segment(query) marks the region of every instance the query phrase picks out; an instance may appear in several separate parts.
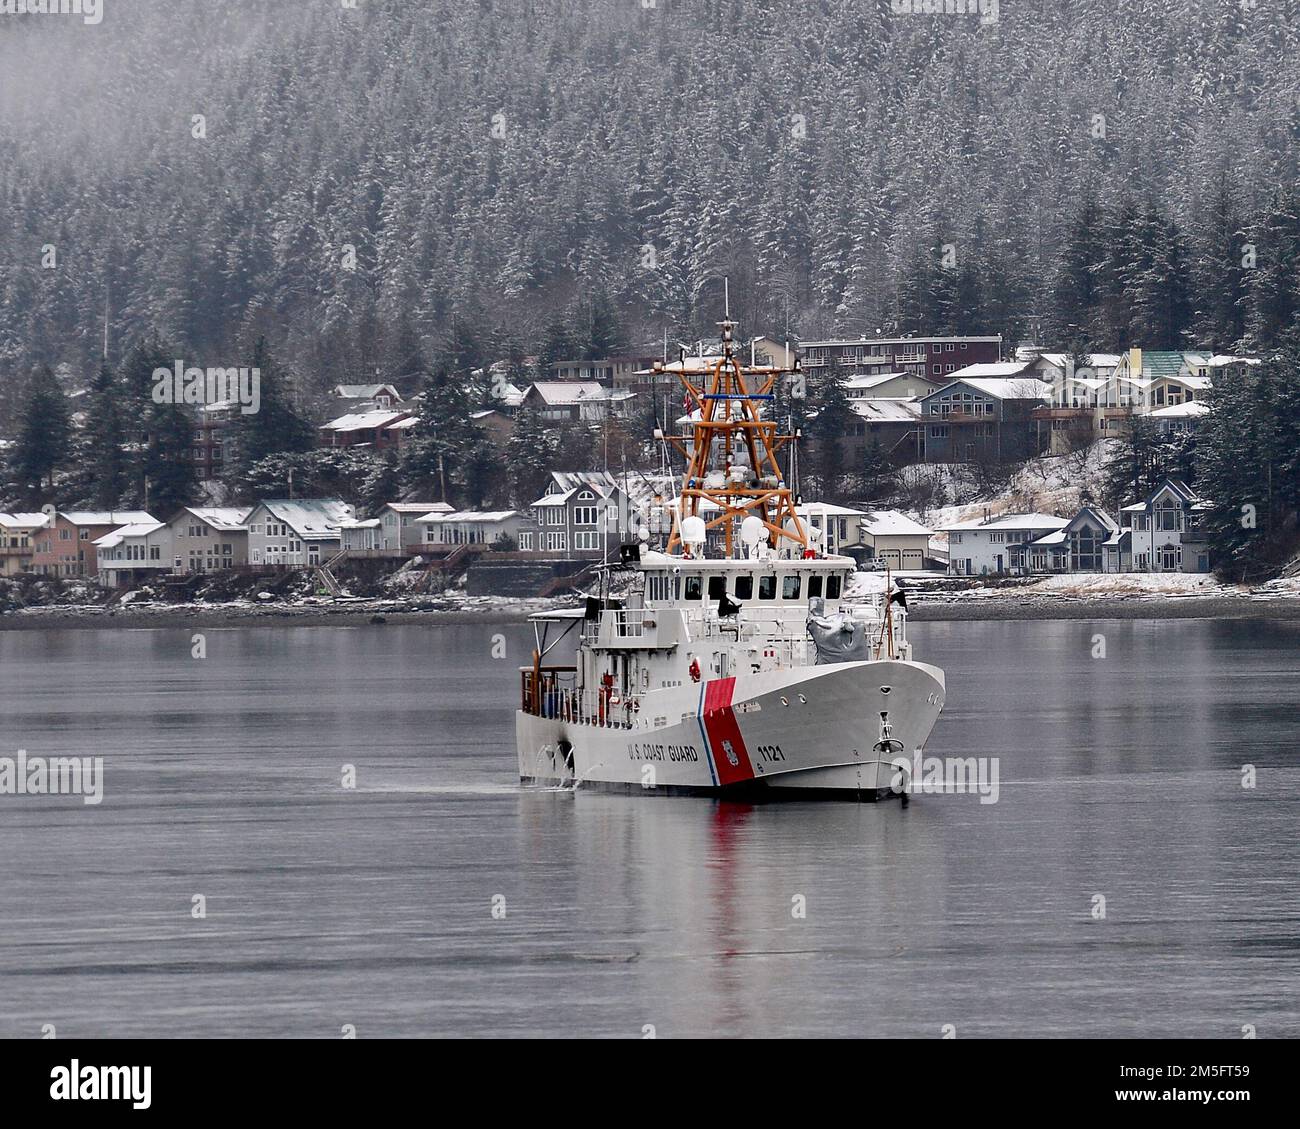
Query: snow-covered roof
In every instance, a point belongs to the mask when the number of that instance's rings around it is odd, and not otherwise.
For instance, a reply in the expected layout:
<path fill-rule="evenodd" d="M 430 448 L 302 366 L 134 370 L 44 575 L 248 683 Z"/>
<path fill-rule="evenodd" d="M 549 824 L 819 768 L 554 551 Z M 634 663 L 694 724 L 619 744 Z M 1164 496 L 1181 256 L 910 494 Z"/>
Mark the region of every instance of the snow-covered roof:
<path fill-rule="evenodd" d="M 903 372 L 892 372 L 890 373 L 850 376 L 841 380 L 843 387 L 848 390 L 867 390 L 898 378 L 907 378 L 916 379 L 916 375 Z M 927 376 L 921 379 L 929 379 Z"/>
<path fill-rule="evenodd" d="M 337 534 L 341 522 L 353 520 L 355 515 L 352 506 L 337 499 L 264 499 L 259 502 L 259 507 L 265 507 L 274 517 L 290 526 L 300 538 L 307 539 L 329 538 Z"/>
<path fill-rule="evenodd" d="M 59 516 L 76 526 L 101 526 L 118 527 L 131 524 L 144 524 L 156 522 L 156 517 L 144 511 L 60 511 Z"/>
<path fill-rule="evenodd" d="M 967 365 L 946 375 L 949 381 L 967 380 L 973 378 L 1009 378 L 1025 372 L 1029 364 L 1023 361 L 1011 361 L 1009 362 L 984 362 Z M 1036 376 L 1027 379 L 1038 379 Z"/>
<path fill-rule="evenodd" d="M 1036 529 L 1053 530 L 1063 528 L 1070 523 L 1067 519 L 1040 513 L 1028 513 L 1026 514 L 1004 514 L 985 520 L 972 520 L 941 527 L 945 532 L 956 531 L 980 531 L 1029 530 Z"/>
<path fill-rule="evenodd" d="M 1066 540 L 1066 536 L 1063 530 L 1058 530 L 1039 537 L 1028 543 L 1033 547 L 1051 547 L 1065 544 Z"/>
<path fill-rule="evenodd" d="M 605 470 L 588 470 L 586 471 L 551 471 L 552 486 L 557 489 L 549 492 L 554 494 L 557 490 L 562 493 L 580 490 L 588 490 L 606 499 L 620 487 L 619 481 L 613 473 Z"/>
<path fill-rule="evenodd" d="M 961 378 L 962 382 L 996 399 L 1050 399 L 1051 391 L 1051 384 L 1034 377 L 1021 376 L 1014 378 L 982 377 L 969 377 Z"/>
<path fill-rule="evenodd" d="M 164 527 L 163 523 L 155 521 L 150 522 L 127 524 L 91 542 L 99 548 L 112 548 L 129 538 L 146 536 Z"/>
<path fill-rule="evenodd" d="M 802 516 L 866 516 L 863 511 L 858 510 L 827 503 L 814 502 L 805 503 L 795 507 L 796 513 Z"/>
<path fill-rule="evenodd" d="M 533 383 L 528 393 L 535 393 L 547 405 L 568 405 L 580 403 L 626 398 L 625 394 L 612 392 L 596 381 L 546 381 Z"/>
<path fill-rule="evenodd" d="M 1202 401 L 1188 401 L 1183 403 L 1164 407 L 1152 410 L 1149 414 L 1152 418 L 1166 419 L 1189 418 L 1204 416 L 1210 412 L 1209 406 Z"/>
<path fill-rule="evenodd" d="M 445 502 L 401 502 L 393 503 L 385 503 L 382 509 L 390 509 L 397 513 L 412 513 L 417 514 L 446 513 L 452 512 L 453 507 Z"/>
<path fill-rule="evenodd" d="M 382 394 L 387 394 L 393 397 L 399 403 L 403 399 L 392 384 L 375 384 L 345 385 L 341 384 L 334 387 L 333 392 L 334 397 L 346 399 L 370 399 Z"/>
<path fill-rule="evenodd" d="M 42 528 L 48 523 L 49 519 L 45 513 L 33 512 L 18 512 L 12 513 L 0 512 L 0 527 L 11 529 L 37 529 Z"/>
<path fill-rule="evenodd" d="M 871 511 L 863 525 L 864 530 L 875 536 L 899 536 L 922 535 L 929 537 L 932 531 L 900 512 L 893 510 Z"/>
<path fill-rule="evenodd" d="M 518 516 L 518 511 L 508 510 L 506 511 L 457 511 L 445 514 L 430 514 L 417 519 L 417 523 L 432 525 L 462 522 L 497 523 Z"/>
<path fill-rule="evenodd" d="M 232 532 L 247 531 L 246 518 L 250 511 L 249 507 L 185 507 L 178 516 L 190 515 L 199 519 L 217 530 Z"/>
<path fill-rule="evenodd" d="M 382 525 L 381 519 L 371 519 L 344 521 L 339 523 L 340 530 L 347 529 L 359 529 L 376 528 Z"/>
<path fill-rule="evenodd" d="M 1207 367 L 1219 368 L 1237 364 L 1256 365 L 1263 363 L 1259 358 L 1217 354 L 1210 357 L 1205 363 Z"/>
<path fill-rule="evenodd" d="M 402 423 L 409 417 L 414 424 L 415 419 L 405 412 L 386 410 L 376 410 L 359 413 L 349 413 L 332 420 L 321 426 L 322 430 L 341 432 L 411 425 Z"/>
<path fill-rule="evenodd" d="M 575 493 L 574 489 L 562 492 L 543 495 L 531 504 L 536 507 L 563 507 Z"/>
<path fill-rule="evenodd" d="M 919 402 L 913 399 L 901 398 L 875 398 L 871 399 L 850 400 L 848 407 L 857 415 L 871 422 L 913 422 L 920 418 Z"/>
<path fill-rule="evenodd" d="M 1098 353 L 1084 354 L 1081 358 L 1082 363 L 1076 364 L 1076 372 L 1080 369 L 1112 369 L 1118 366 L 1121 357 L 1116 354 Z M 1040 357 L 1056 367 L 1064 369 L 1071 354 L 1060 352 L 1043 352 Z"/>

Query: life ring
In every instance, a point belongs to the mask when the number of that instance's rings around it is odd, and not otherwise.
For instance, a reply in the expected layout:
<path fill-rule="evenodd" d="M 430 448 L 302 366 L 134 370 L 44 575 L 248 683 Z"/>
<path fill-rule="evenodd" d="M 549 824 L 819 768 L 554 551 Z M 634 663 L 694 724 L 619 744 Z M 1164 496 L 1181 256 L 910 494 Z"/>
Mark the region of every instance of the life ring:
<path fill-rule="evenodd" d="M 610 697 L 609 701 L 611 706 L 617 707 L 620 703 L 621 700 L 617 694 L 615 694 Z"/>
<path fill-rule="evenodd" d="M 688 669 L 688 672 L 693 682 L 699 682 L 701 677 L 701 669 L 697 658 L 693 658 Z"/>

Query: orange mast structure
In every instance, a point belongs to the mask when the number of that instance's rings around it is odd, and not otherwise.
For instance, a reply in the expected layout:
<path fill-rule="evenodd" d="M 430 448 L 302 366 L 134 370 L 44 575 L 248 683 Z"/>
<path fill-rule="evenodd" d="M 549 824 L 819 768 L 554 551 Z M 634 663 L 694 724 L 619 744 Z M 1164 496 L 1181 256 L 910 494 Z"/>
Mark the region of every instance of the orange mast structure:
<path fill-rule="evenodd" d="M 666 549 L 670 554 L 681 547 L 681 523 L 686 517 L 699 516 L 705 499 L 715 504 L 720 512 L 705 522 L 706 529 L 723 528 L 727 558 L 732 558 L 738 522 L 749 516 L 757 516 L 770 533 L 773 546 L 779 548 L 782 537 L 806 553 L 810 549 L 807 533 L 795 510 L 792 493 L 784 479 L 775 455 L 796 437 L 778 434 L 776 420 L 762 418 L 760 404 L 773 401 L 776 381 L 789 370 L 772 366 L 743 367 L 733 353 L 734 324 L 729 317 L 721 323 L 723 352 L 695 385 L 684 368 L 678 374 L 690 403 L 699 408 L 701 418 L 693 424 L 693 441 L 665 435 L 687 460 L 682 497 Z M 746 460 L 735 461 L 742 450 L 748 455 Z M 719 465 L 711 467 L 710 461 L 716 454 Z M 744 466 L 744 474 L 733 473 Z"/>

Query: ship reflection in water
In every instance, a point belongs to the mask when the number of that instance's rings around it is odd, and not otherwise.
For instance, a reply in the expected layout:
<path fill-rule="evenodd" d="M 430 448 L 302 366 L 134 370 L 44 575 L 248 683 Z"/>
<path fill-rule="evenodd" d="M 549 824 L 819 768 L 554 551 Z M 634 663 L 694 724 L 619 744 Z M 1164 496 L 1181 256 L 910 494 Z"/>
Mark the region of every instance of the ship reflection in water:
<path fill-rule="evenodd" d="M 806 1035 L 977 1036 L 1237 1036 L 1248 1022 L 1264 1037 L 1300 1036 L 1295 948 L 1300 760 L 1295 735 L 1300 625 L 1259 621 L 913 623 L 919 649 L 942 658 L 952 694 L 927 753 L 999 759 L 1000 795 L 916 795 L 910 804 L 803 803 L 729 804 L 706 798 L 631 797 L 517 785 L 510 704 L 532 638 L 522 627 L 249 628 L 208 632 L 207 660 L 190 659 L 190 631 L 0 631 L 0 700 L 9 754 L 103 756 L 103 803 L 88 807 L 75 797 L 0 796 L 1 1037 L 31 1037 L 53 1022 L 61 1036 L 335 1036 L 352 1023 L 361 1037 L 455 1035 L 644 1037 Z M 340 787 L 342 765 L 356 765 L 357 789 Z M 1091 658 L 1096 632 L 1107 634 L 1107 659 Z M 1240 787 L 1245 763 L 1257 766 L 1257 788 Z M 494 632 L 506 633 L 509 655 L 494 659 Z M 206 919 L 191 916 L 193 895 L 206 895 Z M 1106 919 L 1092 917 L 1095 896 L 1106 897 Z"/>

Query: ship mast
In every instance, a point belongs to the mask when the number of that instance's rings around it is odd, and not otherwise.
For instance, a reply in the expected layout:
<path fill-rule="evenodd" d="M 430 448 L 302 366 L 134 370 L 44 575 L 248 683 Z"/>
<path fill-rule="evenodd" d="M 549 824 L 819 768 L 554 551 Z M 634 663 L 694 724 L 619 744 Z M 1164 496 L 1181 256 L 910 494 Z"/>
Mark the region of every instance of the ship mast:
<path fill-rule="evenodd" d="M 773 402 L 776 381 L 789 370 L 773 366 L 742 366 L 734 352 L 734 323 L 727 314 L 720 324 L 723 353 L 701 374 L 698 386 L 687 372 L 684 360 L 678 375 L 687 395 L 688 411 L 693 404 L 700 412 L 690 444 L 679 436 L 666 436 L 688 461 L 681 498 L 666 551 L 681 551 L 681 523 L 685 518 L 700 516 L 706 500 L 717 506 L 719 511 L 705 521 L 705 530 L 723 528 L 726 557 L 733 558 L 738 523 L 751 515 L 761 520 L 775 549 L 788 548 L 808 552 L 809 540 L 776 456 L 795 436 L 778 434 L 776 421 L 762 416 L 761 405 Z"/>

